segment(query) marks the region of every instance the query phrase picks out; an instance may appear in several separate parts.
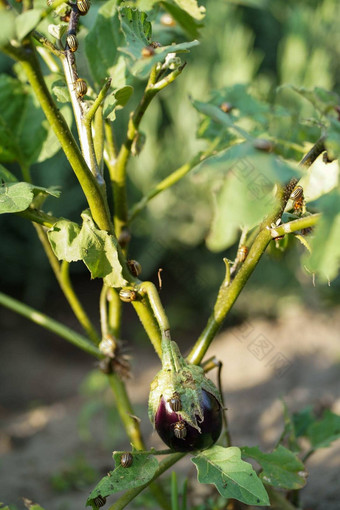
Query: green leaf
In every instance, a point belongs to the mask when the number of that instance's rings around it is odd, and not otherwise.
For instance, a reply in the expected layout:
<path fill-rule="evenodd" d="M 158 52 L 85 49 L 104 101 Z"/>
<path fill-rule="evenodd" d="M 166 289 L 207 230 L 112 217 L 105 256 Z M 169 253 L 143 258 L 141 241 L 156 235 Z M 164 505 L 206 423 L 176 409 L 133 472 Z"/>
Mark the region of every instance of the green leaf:
<path fill-rule="evenodd" d="M 70 96 L 68 89 L 64 80 L 59 79 L 53 83 L 52 86 L 52 92 L 53 94 L 60 103 L 68 103 L 71 101 Z"/>
<path fill-rule="evenodd" d="M 118 52 L 118 47 L 125 45 L 125 39 L 120 24 L 117 7 L 117 0 L 108 0 L 99 10 L 95 21 L 92 28 L 85 39 L 85 49 L 92 75 L 96 83 L 101 85 L 107 77 L 111 76 L 113 88 L 119 88 L 125 86 L 126 82 L 126 66 L 124 57 Z"/>
<path fill-rule="evenodd" d="M 48 236 L 52 249 L 59 260 L 64 260 L 68 262 L 77 261 L 82 259 L 82 250 L 79 241 L 80 226 L 76 223 L 63 219 L 54 224 L 52 229 L 48 231 Z"/>
<path fill-rule="evenodd" d="M 201 483 L 211 483 L 215 485 L 222 496 L 226 498 L 233 498 L 250 505 L 270 505 L 267 493 L 261 481 L 257 476 L 251 465 L 241 459 L 241 453 L 240 449 L 235 447 L 225 448 L 218 446 L 214 446 L 211 448 L 201 452 L 191 459 L 198 471 L 198 481 Z"/>
<path fill-rule="evenodd" d="M 128 8 L 121 8 L 119 11 L 119 18 L 121 22 L 121 27 L 124 34 L 126 43 L 125 44 L 124 52 L 135 59 L 139 59 L 141 57 L 142 49 L 146 46 L 150 44 L 152 32 L 151 24 L 147 19 L 147 14 L 136 9 Z"/>
<path fill-rule="evenodd" d="M 16 31 L 15 26 L 17 16 L 15 14 L 14 9 L 6 10 L 2 7 L 1 14 L 1 20 L 0 43 L 0 48 L 2 48 L 8 44 L 11 40 L 15 39 L 16 35 Z"/>
<path fill-rule="evenodd" d="M 0 179 L 1 183 L 3 183 L 18 182 L 17 178 L 9 171 L 2 165 L 0 163 Z"/>
<path fill-rule="evenodd" d="M 132 86 L 126 86 L 121 88 L 114 92 L 114 95 L 116 99 L 117 103 L 118 106 L 123 107 L 127 104 L 134 90 Z"/>
<path fill-rule="evenodd" d="M 18 16 L 15 23 L 16 25 L 16 30 L 17 36 L 20 41 L 40 23 L 41 13 L 44 11 L 41 9 L 31 9 L 26 11 Z"/>
<path fill-rule="evenodd" d="M 173 53 L 187 53 L 190 48 L 197 46 L 199 42 L 195 40 L 195 41 L 188 42 L 155 48 L 153 56 L 149 57 L 143 57 L 136 60 L 132 56 L 132 65 L 130 69 L 131 73 L 135 76 L 137 76 L 142 79 L 146 78 L 149 75 L 152 68 L 157 62 L 163 62 L 168 54 Z M 121 48 L 122 53 L 127 49 Z"/>
<path fill-rule="evenodd" d="M 312 104 L 316 110 L 322 114 L 326 114 L 334 109 L 340 102 L 340 97 L 334 92 L 328 91 L 319 87 L 315 87 L 314 89 L 307 89 L 303 87 L 297 87 L 293 85 L 286 84 L 279 88 L 287 88 L 292 90 L 297 93 Z"/>
<path fill-rule="evenodd" d="M 100 481 L 96 487 L 91 493 L 87 501 L 87 506 L 92 506 L 95 508 L 93 500 L 98 496 L 106 497 L 121 491 L 141 486 L 147 483 L 152 479 L 158 468 L 158 462 L 154 455 L 137 454 L 139 453 L 133 451 L 133 461 L 131 466 L 127 468 L 122 467 L 120 464 L 120 454 L 115 453 L 114 457 L 116 468 Z"/>
<path fill-rule="evenodd" d="M 128 102 L 133 92 L 134 88 L 130 86 L 126 86 L 117 90 L 110 95 L 107 96 L 105 100 L 105 107 L 103 113 L 104 118 L 108 118 L 109 120 L 114 121 L 116 117 L 115 110 L 123 108 Z"/>
<path fill-rule="evenodd" d="M 315 422 L 310 425 L 307 430 L 306 435 L 310 441 L 312 446 L 314 449 L 326 447 L 330 446 L 331 443 L 340 437 L 340 416 L 336 414 L 329 410 L 326 410 L 321 420 Z"/>
<path fill-rule="evenodd" d="M 88 268 L 91 273 L 92 278 L 103 278 L 105 283 L 109 286 L 114 287 L 121 287 L 127 284 L 122 274 L 122 267 L 119 261 L 118 254 L 118 245 L 116 239 L 105 231 L 97 229 L 88 211 L 85 211 L 82 215 L 83 223 L 81 228 L 75 223 L 64 220 L 58 221 L 48 233 L 49 240 L 52 248 L 55 254 L 59 260 L 65 260 L 69 262 L 82 260 Z"/>
<path fill-rule="evenodd" d="M 315 200 L 331 191 L 338 186 L 339 178 L 339 165 L 337 159 L 327 164 L 323 160 L 322 155 L 320 155 L 307 170 L 301 179 L 299 183 L 303 188 L 305 198 L 307 203 Z"/>
<path fill-rule="evenodd" d="M 39 157 L 38 155 L 37 162 L 39 163 L 51 158 L 60 150 L 60 143 L 55 133 L 46 119 L 43 122 L 43 126 L 45 126 L 48 131 L 47 137 L 41 147 Z M 60 108 L 60 112 L 63 116 L 67 122 L 70 127 L 72 123 L 73 118 L 71 110 L 69 106 L 64 106 Z"/>
<path fill-rule="evenodd" d="M 205 12 L 206 10 L 204 6 L 198 6 L 197 1 L 198 0 L 175 0 L 175 1 L 179 7 L 185 11 L 191 16 L 196 19 L 200 20 L 201 19 L 205 16 Z"/>
<path fill-rule="evenodd" d="M 47 130 L 44 126 L 43 122 L 46 118 L 32 93 L 31 88 L 13 78 L 6 75 L 0 75 L 0 161 L 5 162 L 11 162 L 18 161 L 22 166 L 26 167 L 36 161 L 47 135 Z"/>
<path fill-rule="evenodd" d="M 0 188 L 0 214 L 7 213 L 13 213 L 23 211 L 29 207 L 37 193 L 41 193 L 51 195 L 57 197 L 59 196 L 59 192 L 50 189 L 38 187 L 26 182 L 10 182 L 2 184 Z"/>
<path fill-rule="evenodd" d="M 295 454 L 281 445 L 279 445 L 274 451 L 267 453 L 262 452 L 258 447 L 245 447 L 241 448 L 242 454 L 245 457 L 249 457 L 254 459 L 259 463 L 263 470 L 260 474 L 260 477 L 262 481 L 274 487 L 290 490 L 294 490 L 302 488 L 306 482 L 306 478 L 304 470 L 304 465 Z"/>
<path fill-rule="evenodd" d="M 292 167 L 272 154 L 258 150 L 248 141 L 234 146 L 207 159 L 197 167 L 196 171 L 204 170 L 207 180 L 211 182 L 211 174 L 215 175 L 213 182 L 214 214 L 213 221 L 207 241 L 208 247 L 214 251 L 222 250 L 232 245 L 236 240 L 240 227 L 246 227 L 251 228 L 258 224 L 273 208 L 275 204 L 274 188 L 276 183 L 287 183 L 291 177 L 300 173 Z M 218 188 L 218 171 L 223 176 L 222 184 Z"/>
<path fill-rule="evenodd" d="M 308 428 L 315 420 L 312 407 L 309 406 L 294 414 L 293 413 L 292 420 L 296 437 L 300 437 L 305 435 Z"/>
<path fill-rule="evenodd" d="M 323 196 L 315 203 L 322 215 L 315 229 L 314 235 L 310 238 L 311 255 L 304 256 L 302 260 L 304 264 L 311 273 L 316 273 L 322 282 L 328 282 L 335 278 L 339 272 L 340 252 L 340 245 L 339 241 L 340 231 L 340 194 L 339 189 L 337 189 Z"/>
<path fill-rule="evenodd" d="M 162 6 L 167 10 L 172 17 L 182 28 L 186 32 L 190 38 L 195 39 L 199 38 L 199 28 L 203 27 L 203 23 L 197 23 L 197 21 L 185 11 L 180 8 L 176 5 L 172 4 L 168 2 L 162 2 Z"/>

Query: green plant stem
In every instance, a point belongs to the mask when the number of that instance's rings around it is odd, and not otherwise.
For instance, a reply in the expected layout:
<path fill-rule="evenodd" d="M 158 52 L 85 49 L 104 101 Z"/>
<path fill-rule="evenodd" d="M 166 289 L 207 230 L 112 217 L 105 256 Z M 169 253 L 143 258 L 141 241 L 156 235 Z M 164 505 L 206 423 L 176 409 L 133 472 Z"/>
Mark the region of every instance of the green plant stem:
<path fill-rule="evenodd" d="M 308 168 L 317 158 L 320 154 L 326 150 L 324 143 L 327 137 L 323 136 L 321 136 L 306 155 L 304 156 L 299 165 Z"/>
<path fill-rule="evenodd" d="M 149 302 L 156 320 L 159 326 L 162 335 L 169 336 L 170 327 L 169 322 L 159 296 L 159 294 L 154 284 L 151 282 L 146 281 L 135 287 L 141 295 L 147 296 Z"/>
<path fill-rule="evenodd" d="M 148 82 L 141 100 L 135 111 L 130 117 L 128 125 L 126 138 L 121 147 L 114 165 L 109 170 L 113 191 L 115 208 L 114 219 L 115 232 L 118 238 L 123 228 L 126 228 L 128 224 L 128 210 L 126 188 L 126 178 L 127 164 L 131 153 L 131 149 L 133 141 L 138 132 L 139 126 L 147 108 L 152 100 L 159 91 L 163 89 L 175 80 L 183 70 L 183 66 L 171 73 L 160 81 L 155 83 L 157 76 L 155 71 L 156 67 L 154 67 L 150 75 Z"/>
<path fill-rule="evenodd" d="M 104 133 L 103 107 L 101 104 L 98 108 L 95 114 L 94 119 L 92 126 L 95 154 L 99 169 L 101 175 L 103 175 L 104 167 L 104 144 L 105 140 Z"/>
<path fill-rule="evenodd" d="M 43 226 L 48 228 L 52 228 L 55 223 L 61 219 L 45 213 L 42 211 L 35 209 L 33 209 L 29 208 L 24 211 L 16 213 L 16 215 Z"/>
<path fill-rule="evenodd" d="M 298 510 L 297 507 L 293 505 L 285 498 L 284 494 L 274 490 L 272 487 L 265 484 L 265 486 L 269 496 L 271 505 L 270 508 L 274 510 Z"/>
<path fill-rule="evenodd" d="M 135 414 L 128 396 L 126 388 L 124 383 L 117 374 L 113 373 L 108 376 L 109 378 L 110 385 L 115 396 L 118 412 L 123 423 L 127 434 L 134 447 L 140 450 L 146 450 L 145 445 L 141 435 L 141 433 L 138 421 L 133 416 Z"/>
<path fill-rule="evenodd" d="M 95 345 L 99 345 L 99 338 L 96 331 L 78 298 L 73 288 L 69 274 L 69 262 L 64 261 L 60 264 L 51 247 L 44 229 L 41 225 L 34 225 L 36 231 L 59 285 L 74 314 L 88 336 Z"/>
<path fill-rule="evenodd" d="M 319 221 L 321 217 L 321 213 L 317 213 L 294 220 L 290 222 L 284 223 L 274 228 L 270 228 L 272 238 L 275 238 L 279 236 L 292 233 L 297 231 L 315 226 Z"/>
<path fill-rule="evenodd" d="M 108 322 L 109 328 L 112 333 L 116 338 L 120 337 L 121 328 L 122 312 L 122 302 L 119 297 L 119 295 L 116 289 L 110 288 L 107 295 L 108 303 Z"/>
<path fill-rule="evenodd" d="M 296 184 L 292 181 L 283 191 L 280 187 L 278 193 L 279 205 L 275 211 L 262 224 L 260 230 L 251 247 L 246 259 L 232 282 L 230 284 L 228 271 L 220 287 L 213 311 L 209 318 L 206 326 L 188 356 L 188 361 L 194 364 L 199 364 L 202 360 L 213 339 L 222 325 L 227 315 L 258 263 L 268 244 L 272 240 L 271 227 L 281 215 L 288 200 L 291 192 L 291 188 Z"/>
<path fill-rule="evenodd" d="M 98 109 L 102 104 L 106 96 L 111 84 L 111 78 L 108 78 L 104 85 L 100 91 L 97 97 L 93 103 L 84 115 L 84 123 L 90 125 L 94 117 L 96 112 Z"/>
<path fill-rule="evenodd" d="M 56 135 L 66 156 L 76 175 L 87 199 L 94 220 L 100 229 L 112 232 L 113 230 L 107 204 L 102 193 L 99 185 L 89 169 L 69 128 L 64 118 L 55 104 L 47 88 L 39 63 L 34 45 L 30 42 L 23 48 L 15 48 L 8 45 L 5 50 L 11 57 L 20 62 L 28 80 L 41 106 L 48 121 Z"/>
<path fill-rule="evenodd" d="M 145 298 L 141 301 L 133 301 L 132 304 L 155 350 L 160 359 L 162 355 L 161 342 L 162 338 L 160 330 L 153 313 L 149 303 Z"/>
<path fill-rule="evenodd" d="M 178 489 L 177 476 L 175 471 L 172 471 L 171 476 L 171 510 L 179 510 L 178 491 Z"/>
<path fill-rule="evenodd" d="M 140 428 L 139 421 L 134 418 L 134 411 L 127 393 L 126 386 L 116 373 L 108 375 L 111 388 L 114 394 L 118 412 L 123 423 L 127 434 L 134 447 L 138 450 L 146 450 L 145 444 L 142 437 Z M 161 507 L 167 510 L 170 509 L 166 496 L 161 486 L 150 482 L 143 487 L 150 485 L 150 489 L 153 493 Z"/>
<path fill-rule="evenodd" d="M 97 358 L 101 358 L 102 355 L 97 347 L 85 337 L 76 332 L 44 314 L 25 304 L 5 294 L 0 292 L 0 304 L 16 312 L 37 324 L 65 339 L 79 348 Z"/>
<path fill-rule="evenodd" d="M 141 492 L 148 486 L 150 481 L 142 486 L 126 491 L 115 503 L 108 508 L 108 510 L 121 510 L 127 506 L 130 501 L 131 501 Z M 155 480 L 162 474 L 187 454 L 184 453 L 175 453 L 161 461 L 157 470 L 152 480 L 153 481 Z"/>

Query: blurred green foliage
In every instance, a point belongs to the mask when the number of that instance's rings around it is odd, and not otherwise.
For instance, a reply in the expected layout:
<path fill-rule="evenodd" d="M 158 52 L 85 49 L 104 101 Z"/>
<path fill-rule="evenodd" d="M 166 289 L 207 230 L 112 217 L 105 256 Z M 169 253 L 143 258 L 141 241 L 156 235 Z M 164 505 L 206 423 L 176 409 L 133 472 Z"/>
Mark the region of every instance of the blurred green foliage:
<path fill-rule="evenodd" d="M 186 58 L 188 64 L 179 80 L 159 95 L 151 105 L 141 126 L 146 138 L 142 152 L 129 163 L 129 204 L 142 197 L 152 186 L 206 147 L 206 142 L 197 136 L 197 131 L 202 129 L 199 113 L 193 107 L 191 99 L 205 102 L 214 96 L 214 90 L 247 83 L 249 92 L 267 103 L 277 99 L 276 87 L 287 82 L 299 87 L 321 87 L 339 91 L 340 75 L 340 42 L 338 0 L 254 0 L 248 1 L 226 0 L 208 0 L 204 3 L 207 14 L 203 21 L 193 22 L 190 34 L 184 32 L 180 25 L 165 27 L 161 22 L 162 11 L 156 7 L 149 12 L 149 18 L 154 20 L 153 39 L 165 45 L 174 41 L 180 43 L 199 33 L 200 46 L 193 48 Z M 207 191 L 206 180 L 194 171 L 175 186 L 155 198 L 132 224 L 132 239 L 130 255 L 141 262 L 143 269 L 142 277 L 156 279 L 157 269 L 163 267 L 163 296 L 173 327 L 180 326 L 185 332 L 204 323 L 224 271 L 222 257 L 235 258 L 236 245 L 218 254 L 210 252 L 205 245 L 213 214 L 212 197 Z M 0 277 L 6 285 L 19 286 L 31 303 L 39 305 L 51 287 L 53 278 L 38 243 L 32 243 L 32 227 L 18 219 L 6 216 L 0 217 L 0 228 L 5 242 L 0 254 L 0 265 L 7 268 Z M 246 297 L 240 299 L 239 310 L 275 314 L 279 307 L 277 295 L 305 294 L 308 304 L 312 304 L 314 298 L 308 294 L 312 279 L 296 263 L 298 255 L 304 248 L 293 242 L 283 258 L 278 253 L 262 262 L 250 281 Z M 53 204 L 53 213 L 79 222 L 79 213 L 84 207 L 84 199 L 63 155 L 59 153 L 45 162 L 33 166 L 32 175 L 37 186 L 51 186 L 61 182 L 62 198 Z M 93 24 L 100 3 L 95 2 L 89 14 L 82 19 L 84 26 L 79 34 L 80 51 L 78 59 L 81 75 L 87 76 L 85 57 L 84 37 Z M 311 115 L 311 106 L 296 95 L 283 91 L 280 98 L 284 106 L 307 118 Z M 118 114 L 117 140 L 121 143 L 119 126 L 126 126 L 129 112 L 136 105 L 136 93 L 128 107 Z M 280 116 L 277 129 L 291 133 L 292 141 L 300 136 L 295 123 L 287 123 Z M 11 62 L 3 57 L 0 62 L 1 70 L 11 74 Z M 318 126 L 306 123 L 306 130 L 317 138 Z M 303 155 L 293 149 L 290 156 L 296 160 Z M 135 81 L 135 90 L 142 92 L 143 83 Z M 82 271 L 80 265 L 74 265 L 74 271 Z M 18 169 L 13 165 L 12 171 L 18 175 Z M 144 0 L 144 7 L 153 4 Z M 22 251 L 28 254 L 23 262 Z"/>

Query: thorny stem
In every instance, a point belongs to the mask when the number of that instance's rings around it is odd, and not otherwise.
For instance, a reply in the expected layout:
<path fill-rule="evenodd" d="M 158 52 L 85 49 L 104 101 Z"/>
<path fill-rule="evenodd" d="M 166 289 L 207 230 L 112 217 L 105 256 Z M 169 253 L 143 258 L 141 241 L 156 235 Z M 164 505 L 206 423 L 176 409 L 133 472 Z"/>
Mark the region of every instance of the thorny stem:
<path fill-rule="evenodd" d="M 136 496 L 146 488 L 150 482 L 133 489 L 127 491 L 112 505 L 107 510 L 121 510 L 127 506 L 129 502 L 133 500 Z M 153 482 L 155 480 L 173 465 L 186 455 L 185 453 L 176 453 L 171 455 L 170 455 L 159 463 L 159 466 L 155 474 L 152 479 Z"/>
<path fill-rule="evenodd" d="M 5 294 L 0 292 L 0 304 L 31 320 L 33 322 L 43 327 L 61 337 L 67 340 L 82 350 L 98 358 L 102 358 L 102 355 L 97 347 L 85 337 L 76 332 L 55 320 L 25 304 Z"/>
<path fill-rule="evenodd" d="M 74 290 L 69 275 L 69 262 L 64 261 L 60 264 L 52 249 L 47 237 L 46 233 L 43 227 L 39 225 L 34 225 L 36 231 L 56 278 L 64 295 L 77 319 L 89 337 L 95 345 L 99 345 L 99 340 L 97 332 L 89 319 Z"/>

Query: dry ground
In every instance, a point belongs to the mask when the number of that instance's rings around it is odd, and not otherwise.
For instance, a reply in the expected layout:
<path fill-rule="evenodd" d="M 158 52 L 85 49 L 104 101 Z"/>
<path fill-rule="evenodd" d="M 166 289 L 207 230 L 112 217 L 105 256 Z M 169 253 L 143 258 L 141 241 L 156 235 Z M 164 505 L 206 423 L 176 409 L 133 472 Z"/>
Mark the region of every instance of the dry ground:
<path fill-rule="evenodd" d="M 78 392 L 79 385 L 93 365 L 90 359 L 51 335 L 43 333 L 35 326 L 5 310 L 0 310 L 2 369 L 0 375 L 1 390 L 0 501 L 13 504 L 19 509 L 24 508 L 21 498 L 26 497 L 41 504 L 47 510 L 83 509 L 90 486 L 61 493 L 51 488 L 51 476 L 65 468 L 70 460 L 81 453 L 104 475 L 111 466 L 111 451 L 115 448 L 121 449 L 128 448 L 128 442 L 121 437 L 118 443 L 104 447 L 101 438 L 103 424 L 99 415 L 95 429 L 99 439 L 86 443 L 79 438 L 77 420 L 85 400 Z M 223 384 L 232 438 L 235 445 L 259 445 L 266 450 L 272 447 L 282 431 L 282 396 L 292 411 L 311 404 L 318 407 L 331 406 L 334 411 L 340 413 L 340 308 L 328 314 L 315 314 L 303 309 L 289 309 L 276 321 L 252 320 L 221 333 L 209 353 L 223 360 Z M 340 441 L 336 441 L 331 448 L 321 450 L 311 458 L 308 464 L 309 479 L 302 498 L 304 510 L 340 510 Z M 149 383 L 160 365 L 149 348 L 148 353 L 138 352 L 133 361 L 135 375 L 129 386 L 129 391 L 138 410 L 149 445 L 160 445 L 147 420 L 145 403 L 147 398 Z M 193 477 L 191 494 L 198 496 L 199 492 L 194 481 L 194 472 L 191 462 L 184 462 L 180 465 Z"/>

